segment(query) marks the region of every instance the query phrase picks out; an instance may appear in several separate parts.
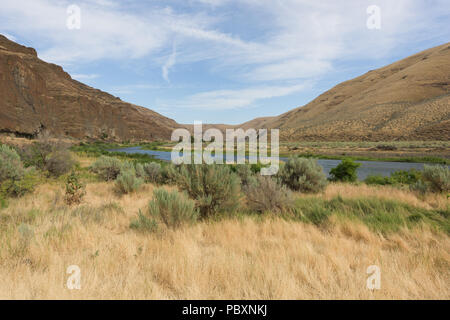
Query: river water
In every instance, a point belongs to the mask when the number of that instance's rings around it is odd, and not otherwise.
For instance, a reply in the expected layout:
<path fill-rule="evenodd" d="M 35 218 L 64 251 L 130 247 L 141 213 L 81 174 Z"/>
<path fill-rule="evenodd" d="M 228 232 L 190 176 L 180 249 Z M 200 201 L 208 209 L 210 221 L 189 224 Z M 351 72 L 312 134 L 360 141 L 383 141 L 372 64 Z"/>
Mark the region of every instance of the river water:
<path fill-rule="evenodd" d="M 354 161 L 362 164 L 361 167 L 357 169 L 358 179 L 363 180 L 370 175 L 378 175 L 389 176 L 393 172 L 400 170 L 408 170 L 412 169 L 423 170 L 424 163 L 389 162 L 377 161 Z M 131 148 L 126 148 L 111 150 L 110 151 L 122 152 L 131 154 L 135 153 L 152 155 L 156 159 L 164 161 L 171 161 L 171 152 L 167 151 L 143 150 L 139 147 L 129 147 Z M 342 160 L 337 160 L 319 159 L 318 162 L 323 168 L 325 173 L 328 174 L 330 170 L 338 165 Z M 280 161 L 286 161 L 287 158 L 280 157 Z"/>

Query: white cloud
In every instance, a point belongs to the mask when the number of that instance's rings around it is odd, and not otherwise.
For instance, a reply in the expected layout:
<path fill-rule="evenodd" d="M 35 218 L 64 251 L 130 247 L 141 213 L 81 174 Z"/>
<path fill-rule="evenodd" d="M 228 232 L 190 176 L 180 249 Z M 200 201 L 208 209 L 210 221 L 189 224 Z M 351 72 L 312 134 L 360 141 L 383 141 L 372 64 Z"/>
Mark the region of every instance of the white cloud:
<path fill-rule="evenodd" d="M 173 47 L 172 52 L 171 54 L 162 68 L 162 75 L 164 79 L 166 82 L 170 82 L 169 77 L 169 72 L 171 68 L 175 65 L 176 61 L 176 47 L 174 43 Z"/>
<path fill-rule="evenodd" d="M 284 96 L 299 92 L 306 88 L 307 84 L 299 84 L 301 85 L 281 86 L 265 86 L 236 90 L 222 90 L 212 91 L 195 94 L 186 98 L 183 102 L 171 103 L 177 107 L 196 109 L 214 110 L 236 109 L 250 106 L 257 101 L 262 99 L 266 99 Z"/>
<path fill-rule="evenodd" d="M 168 83 L 171 68 L 176 65 L 208 61 L 208 72 L 239 83 L 241 90 L 218 90 L 188 96 L 185 105 L 197 108 L 220 108 L 227 109 L 251 106 L 257 100 L 288 95 L 299 90 L 304 79 L 324 76 L 332 70 L 336 61 L 386 57 L 401 44 L 439 36 L 448 38 L 447 20 L 442 18 L 448 17 L 448 0 L 435 0 L 425 2 L 421 0 L 377 0 L 376 4 L 382 8 L 382 30 L 372 31 L 366 28 L 367 13 L 366 8 L 373 3 L 369 1 L 353 0 L 340 1 L 294 0 L 275 1 L 271 0 L 190 0 L 191 8 L 183 11 L 176 6 L 177 1 L 152 1 L 144 3 L 139 1 L 89 0 L 76 1 L 81 8 L 82 30 L 70 30 L 66 28 L 66 7 L 74 2 L 67 0 L 1 0 L 0 30 L 18 35 L 22 39 L 33 39 L 40 57 L 51 62 L 66 65 L 105 60 L 125 61 L 140 59 L 156 64 L 155 69 L 161 68 L 162 76 Z M 256 19 L 249 19 L 250 28 L 234 28 L 233 15 L 227 14 L 229 10 L 240 10 Z M 129 92 L 140 88 L 131 86 L 124 86 L 116 91 Z M 83 74 L 78 79 L 90 79 Z M 175 41 L 178 48 L 172 46 Z"/>

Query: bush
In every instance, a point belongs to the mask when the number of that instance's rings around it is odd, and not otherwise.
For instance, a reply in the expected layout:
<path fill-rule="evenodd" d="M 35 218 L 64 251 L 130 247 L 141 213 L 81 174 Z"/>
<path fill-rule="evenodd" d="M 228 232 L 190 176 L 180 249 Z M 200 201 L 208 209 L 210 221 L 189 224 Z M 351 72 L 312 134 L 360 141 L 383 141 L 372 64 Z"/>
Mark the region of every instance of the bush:
<path fill-rule="evenodd" d="M 70 152 L 67 150 L 58 150 L 51 154 L 46 161 L 45 168 L 49 173 L 49 174 L 53 176 L 58 177 L 67 173 L 72 169 L 75 163 Z"/>
<path fill-rule="evenodd" d="M 220 212 L 227 211 L 232 211 L 236 209 L 239 204 L 240 190 L 240 180 L 226 165 L 205 165 L 184 165 L 180 166 L 179 172 L 175 174 L 175 179 L 181 190 L 186 191 L 191 198 L 196 200 L 196 204 L 202 218 L 210 217 Z"/>
<path fill-rule="evenodd" d="M 445 166 L 436 165 L 436 166 L 425 165 L 422 175 L 422 179 L 424 183 L 428 186 L 428 190 L 438 193 L 443 192 L 450 192 L 450 169 Z"/>
<path fill-rule="evenodd" d="M 237 174 L 240 179 L 243 186 L 248 186 L 257 183 L 254 171 L 252 169 L 252 165 L 241 164 L 237 165 L 231 166 L 231 170 L 235 173 Z"/>
<path fill-rule="evenodd" d="M 15 181 L 21 179 L 24 174 L 24 170 L 22 162 L 19 155 L 15 150 L 11 148 L 6 145 L 0 145 L 0 183 L 4 181 L 9 180 Z"/>
<path fill-rule="evenodd" d="M 91 171 L 98 174 L 103 181 L 109 181 L 116 180 L 120 173 L 123 166 L 121 161 L 117 158 L 106 156 L 101 156 L 96 162 L 91 165 Z"/>
<path fill-rule="evenodd" d="M 146 181 L 152 183 L 158 184 L 162 182 L 162 172 L 161 165 L 157 163 L 152 162 L 143 165 L 143 169 Z"/>
<path fill-rule="evenodd" d="M 35 167 L 41 170 L 44 170 L 46 165 L 48 156 L 53 152 L 54 146 L 48 141 L 40 141 L 38 142 L 34 142 L 33 144 L 24 146 L 23 148 L 19 149 L 20 156 L 24 163 L 25 167 Z"/>
<path fill-rule="evenodd" d="M 146 176 L 145 172 L 143 168 L 143 165 L 141 163 L 137 163 L 135 167 L 135 171 L 136 175 L 138 178 L 143 178 L 141 179 L 146 180 Z"/>
<path fill-rule="evenodd" d="M 79 204 L 83 201 L 82 200 L 86 193 L 85 189 L 85 185 L 81 183 L 79 178 L 74 171 L 67 178 L 66 182 L 65 201 L 68 205 Z"/>
<path fill-rule="evenodd" d="M 133 229 L 141 231 L 154 232 L 158 229 L 158 225 L 156 221 L 154 219 L 150 219 L 139 210 L 139 214 L 137 219 L 133 220 L 130 224 L 130 228 Z"/>
<path fill-rule="evenodd" d="M 419 171 L 415 169 L 412 169 L 408 171 L 406 170 L 401 170 L 393 172 L 390 176 L 394 184 L 402 184 L 409 185 L 414 184 L 421 179 L 422 175 L 423 174 Z"/>
<path fill-rule="evenodd" d="M 20 155 L 26 167 L 34 167 L 38 169 L 48 171 L 50 175 L 58 177 L 70 171 L 74 167 L 75 162 L 69 150 L 69 145 L 68 145 L 57 140 L 53 140 L 47 135 L 43 135 L 37 141 L 20 149 L 19 150 Z"/>
<path fill-rule="evenodd" d="M 387 177 L 379 175 L 370 175 L 363 181 L 367 184 L 372 185 L 413 185 L 417 183 L 421 178 L 421 172 L 414 169 L 408 171 L 404 170 L 396 171 L 391 173 L 390 177 Z"/>
<path fill-rule="evenodd" d="M 338 166 L 332 169 L 331 169 L 330 173 L 331 177 L 331 181 L 354 182 L 357 180 L 357 169 L 362 165 L 359 163 L 355 163 L 353 160 L 349 159 L 344 159 Z"/>
<path fill-rule="evenodd" d="M 371 185 L 392 185 L 394 184 L 392 179 L 389 177 L 384 176 L 380 175 L 369 175 L 364 181 L 366 184 Z"/>
<path fill-rule="evenodd" d="M 289 211 L 293 208 L 294 202 L 292 194 L 286 187 L 278 183 L 273 178 L 259 175 L 255 178 L 255 182 L 244 187 L 244 192 L 246 196 L 248 207 L 253 211 L 260 213 L 268 212 L 279 213 L 286 211 Z"/>
<path fill-rule="evenodd" d="M 120 173 L 116 180 L 116 186 L 118 191 L 122 194 L 128 194 L 134 192 L 136 192 L 141 186 L 143 182 L 143 179 L 141 178 L 136 177 L 136 175 L 134 171 L 128 170 L 124 170 L 124 171 Z"/>
<path fill-rule="evenodd" d="M 421 180 L 420 180 L 415 183 L 416 184 L 410 185 L 410 190 L 413 191 L 417 192 L 423 195 L 429 192 L 429 188 L 428 184 Z"/>
<path fill-rule="evenodd" d="M 175 185 L 177 182 L 177 178 L 179 174 L 180 168 L 180 166 L 175 166 L 174 164 L 170 163 L 166 165 L 161 167 L 161 183 L 163 183 L 171 185 Z"/>
<path fill-rule="evenodd" d="M 40 179 L 39 175 L 34 168 L 30 168 L 25 170 L 23 176 L 19 179 L 15 180 L 13 179 L 9 179 L 2 182 L 0 188 L 0 197 L 20 197 L 34 190 Z"/>
<path fill-rule="evenodd" d="M 281 182 L 292 190 L 308 193 L 317 193 L 324 190 L 327 184 L 326 176 L 322 168 L 315 159 L 299 158 L 295 158 L 291 157 L 280 169 L 279 176 Z"/>
<path fill-rule="evenodd" d="M 177 228 L 185 224 L 191 224 L 197 221 L 199 213 L 195 208 L 195 202 L 184 195 L 176 191 L 170 192 L 160 188 L 155 190 L 153 194 L 154 198 L 149 204 L 149 211 L 150 215 L 164 223 L 168 228 Z"/>

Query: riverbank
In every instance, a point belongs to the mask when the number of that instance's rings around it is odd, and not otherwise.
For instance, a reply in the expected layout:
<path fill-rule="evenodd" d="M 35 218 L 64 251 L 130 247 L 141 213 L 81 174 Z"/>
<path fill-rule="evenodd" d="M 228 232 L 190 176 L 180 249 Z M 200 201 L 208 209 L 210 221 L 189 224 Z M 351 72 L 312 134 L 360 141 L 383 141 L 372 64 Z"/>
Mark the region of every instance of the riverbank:
<path fill-rule="evenodd" d="M 419 163 L 429 163 L 450 165 L 450 141 L 419 141 L 405 142 L 316 142 L 280 143 L 280 157 L 298 156 L 328 160 L 338 160 L 349 159 L 363 161 L 377 161 Z M 171 142 L 167 143 L 162 142 L 151 144 L 134 144 L 144 150 L 165 151 L 170 151 L 177 144 Z"/>

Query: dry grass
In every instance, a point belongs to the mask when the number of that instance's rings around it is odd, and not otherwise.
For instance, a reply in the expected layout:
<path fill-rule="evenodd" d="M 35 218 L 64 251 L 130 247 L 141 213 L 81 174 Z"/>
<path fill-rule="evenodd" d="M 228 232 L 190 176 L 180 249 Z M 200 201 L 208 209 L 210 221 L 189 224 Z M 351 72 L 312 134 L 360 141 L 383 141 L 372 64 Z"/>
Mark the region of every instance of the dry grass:
<path fill-rule="evenodd" d="M 188 228 L 152 234 L 137 232 L 129 228 L 130 220 L 150 201 L 153 186 L 147 185 L 137 194 L 118 197 L 108 183 L 89 183 L 84 206 L 69 208 L 62 203 L 62 186 L 54 184 L 41 186 L 34 194 L 10 202 L 9 208 L 0 211 L 0 299 L 264 299 L 382 299 L 450 299 L 450 239 L 446 234 L 433 232 L 427 228 L 408 230 L 386 237 L 372 233 L 364 225 L 336 220 L 325 231 L 307 224 L 276 219 L 255 220 L 251 218 L 231 219 L 211 223 L 204 222 Z M 381 291 L 366 290 L 366 268 L 372 264 L 381 267 Z M 67 275 L 66 270 L 69 265 L 79 265 L 82 273 L 82 289 L 70 291 L 66 287 Z M 331 185 L 325 193 L 325 198 L 341 192 L 352 197 L 352 186 Z M 35 233 L 29 237 L 23 231 L 24 223 Z M 364 193 L 373 193 L 373 189 L 359 189 Z M 380 191 L 379 197 L 388 191 Z"/>

